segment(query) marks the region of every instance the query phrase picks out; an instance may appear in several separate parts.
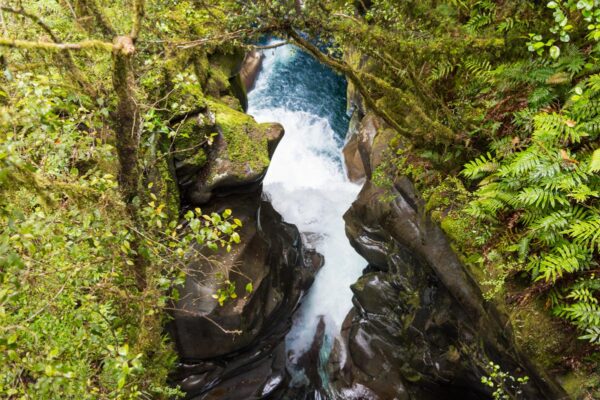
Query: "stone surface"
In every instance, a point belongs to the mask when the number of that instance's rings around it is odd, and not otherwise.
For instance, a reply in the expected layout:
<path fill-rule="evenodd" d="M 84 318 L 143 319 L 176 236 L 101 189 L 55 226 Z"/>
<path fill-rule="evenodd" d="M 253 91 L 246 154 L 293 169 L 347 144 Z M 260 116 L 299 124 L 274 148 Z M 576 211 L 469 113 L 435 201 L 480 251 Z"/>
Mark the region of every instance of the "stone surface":
<path fill-rule="evenodd" d="M 355 111 L 351 120 L 347 140 L 343 150 L 343 154 L 348 178 L 353 182 L 362 182 L 367 177 L 371 176 L 374 166 L 370 160 L 376 136 L 378 136 L 381 124 L 377 118 L 371 113 L 369 113 L 361 119 L 359 111 Z"/>
<path fill-rule="evenodd" d="M 301 298 L 312 282 L 315 273 L 323 265 L 323 258 L 315 251 L 305 248 L 300 234 L 295 226 L 285 223 L 269 202 L 262 199 L 262 182 L 269 160 L 283 134 L 282 126 L 275 124 L 256 124 L 249 116 L 229 115 L 241 119 L 235 121 L 220 119 L 218 113 L 213 120 L 220 137 L 211 148 L 206 165 L 200 171 L 190 170 L 186 164 L 179 164 L 179 179 L 184 170 L 190 184 L 184 187 L 185 200 L 190 207 L 202 205 L 203 213 L 220 212 L 230 208 L 243 225 L 240 232 L 241 244 L 233 246 L 231 252 L 203 250 L 204 257 L 199 257 L 187 266 L 185 284 L 178 289 L 179 299 L 172 311 L 173 320 L 169 324 L 168 329 L 176 344 L 181 364 L 172 377 L 173 383 L 181 386 L 190 399 L 274 399 L 287 388 L 289 377 L 285 367 L 285 352 L 283 340 L 291 325 L 291 318 Z M 255 168 L 238 153 L 232 158 L 231 142 L 238 146 L 249 146 L 258 144 L 267 161 Z M 223 287 L 226 278 L 235 285 L 237 298 L 229 300 L 222 306 L 211 296 Z M 244 289 L 250 281 L 254 289 L 249 293 Z M 247 156 L 261 157 L 255 150 Z M 225 129 L 239 129 L 235 132 L 225 132 Z M 190 196 L 190 188 L 198 192 Z"/>
<path fill-rule="evenodd" d="M 515 347 L 509 323 L 492 305 L 484 301 L 478 286 L 457 258 L 440 228 L 425 215 L 422 202 L 407 179 L 403 178 L 387 189 L 378 188 L 368 181 L 350 210 L 345 215 L 347 234 L 356 250 L 370 262 L 365 274 L 352 286 L 354 307 L 344 325 L 341 343 L 336 344 L 330 366 L 334 387 L 341 393 L 367 393 L 363 398 L 384 400 L 475 399 L 491 398 L 491 391 L 479 381 L 486 373 L 485 366 L 491 360 L 516 377 L 527 375 L 532 381 L 524 387 L 523 399 L 564 399 L 568 397 L 557 385 L 537 370 Z"/>
<path fill-rule="evenodd" d="M 259 192 L 222 198 L 204 208 L 204 212 L 221 211 L 226 208 L 235 209 L 235 216 L 242 220 L 241 244 L 233 247 L 232 251 L 206 254 L 220 261 L 213 263 L 201 259 L 187 266 L 188 277 L 183 288 L 179 288 L 180 298 L 172 314 L 174 318 L 169 328 L 175 340 L 182 365 L 175 378 L 193 399 L 239 399 L 262 398 L 260 393 L 274 391 L 287 381 L 283 343 L 283 339 L 291 325 L 291 317 L 301 298 L 312 282 L 313 276 L 322 264 L 322 258 L 312 251 L 304 249 L 298 230 L 292 225 L 285 223 L 268 202 L 261 200 Z M 217 270 L 236 284 L 238 298 L 228 301 L 221 307 L 211 295 L 222 285 L 222 280 L 211 278 Z M 251 281 L 254 289 L 250 295 L 245 292 L 245 285 Z M 240 330 L 238 335 L 226 332 Z"/>
<path fill-rule="evenodd" d="M 208 203 L 214 196 L 221 197 L 235 193 L 246 193 L 256 191 L 266 173 L 273 152 L 285 132 L 280 124 L 259 124 L 250 116 L 230 108 L 220 102 L 210 101 L 206 112 L 198 117 L 191 118 L 185 123 L 198 125 L 188 129 L 187 139 L 178 139 L 175 144 L 175 166 L 184 204 L 202 205 Z M 210 134 L 214 134 L 212 145 L 197 146 L 204 142 Z"/>
<path fill-rule="evenodd" d="M 247 92 L 251 90 L 254 86 L 256 80 L 261 69 L 264 56 L 261 52 L 254 50 L 246 54 L 239 73 L 242 82 Z"/>

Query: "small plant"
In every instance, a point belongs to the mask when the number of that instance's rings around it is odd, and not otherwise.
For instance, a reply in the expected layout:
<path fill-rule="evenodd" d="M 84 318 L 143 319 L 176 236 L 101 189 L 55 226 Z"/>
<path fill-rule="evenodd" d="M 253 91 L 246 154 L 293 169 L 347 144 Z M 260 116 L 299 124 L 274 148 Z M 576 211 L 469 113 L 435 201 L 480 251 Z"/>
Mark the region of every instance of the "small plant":
<path fill-rule="evenodd" d="M 522 398 L 523 393 L 522 388 L 524 386 L 529 382 L 529 377 L 527 376 L 516 378 L 507 372 L 503 371 L 500 366 L 491 361 L 487 364 L 486 368 L 488 375 L 481 377 L 481 383 L 489 387 L 494 390 L 493 395 L 493 400 L 510 400 Z"/>

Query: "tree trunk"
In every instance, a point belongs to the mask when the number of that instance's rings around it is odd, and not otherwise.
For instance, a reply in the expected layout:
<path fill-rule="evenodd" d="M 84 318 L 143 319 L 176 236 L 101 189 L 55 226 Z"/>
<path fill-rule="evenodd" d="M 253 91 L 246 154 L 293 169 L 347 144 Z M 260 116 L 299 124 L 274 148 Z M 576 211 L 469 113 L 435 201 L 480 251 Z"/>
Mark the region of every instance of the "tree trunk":
<path fill-rule="evenodd" d="M 133 71 L 132 61 L 135 50 L 132 38 L 128 36 L 120 36 L 115 39 L 115 50 L 113 54 L 113 85 L 118 101 L 115 117 L 116 146 L 120 164 L 119 177 L 120 187 L 129 212 L 132 218 L 133 223 L 137 223 L 137 211 L 133 201 L 139 193 L 139 187 L 141 180 L 138 158 L 141 122 L 141 115 L 135 95 L 135 79 Z M 135 252 L 133 269 L 138 289 L 143 290 L 146 285 L 146 263 L 144 258 L 139 252 L 139 237 L 131 242 L 131 248 Z"/>

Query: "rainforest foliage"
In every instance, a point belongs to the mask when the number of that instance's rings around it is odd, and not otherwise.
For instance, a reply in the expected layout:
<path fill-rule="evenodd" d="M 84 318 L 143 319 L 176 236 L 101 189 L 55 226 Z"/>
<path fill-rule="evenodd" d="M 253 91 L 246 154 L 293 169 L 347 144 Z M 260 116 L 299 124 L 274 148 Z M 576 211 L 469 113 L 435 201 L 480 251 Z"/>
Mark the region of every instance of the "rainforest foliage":
<path fill-rule="evenodd" d="M 239 241 L 239 223 L 228 210 L 222 215 L 182 209 L 173 170 L 173 154 L 186 154 L 186 161 L 201 167 L 214 138 L 186 128 L 186 122 L 206 111 L 226 107 L 242 110 L 229 81 L 233 72 L 228 60 L 250 49 L 261 35 L 270 34 L 294 43 L 348 78 L 352 98 L 365 111 L 372 112 L 398 134 L 372 178 L 383 185 L 398 175 L 410 175 L 424 193 L 431 213 L 454 240 L 466 263 L 489 284 L 489 297 L 501 298 L 517 308 L 541 301 L 548 313 L 565 320 L 574 330 L 560 340 L 580 339 L 589 360 L 596 360 L 600 334 L 600 204 L 600 153 L 598 149 L 600 130 L 600 5 L 596 0 L 566 1 L 414 0 L 356 0 L 154 1 L 132 0 L 13 0 L 0 5 L 0 323 L 0 398 L 165 398 L 177 393 L 165 383 L 176 357 L 162 332 L 166 309 L 177 292 L 168 289 L 184 278 L 181 271 L 192 248 L 231 246 Z M 217 296 L 225 301 L 237 295 L 225 281 Z M 584 356 L 568 358 L 572 368 L 585 361 Z"/>

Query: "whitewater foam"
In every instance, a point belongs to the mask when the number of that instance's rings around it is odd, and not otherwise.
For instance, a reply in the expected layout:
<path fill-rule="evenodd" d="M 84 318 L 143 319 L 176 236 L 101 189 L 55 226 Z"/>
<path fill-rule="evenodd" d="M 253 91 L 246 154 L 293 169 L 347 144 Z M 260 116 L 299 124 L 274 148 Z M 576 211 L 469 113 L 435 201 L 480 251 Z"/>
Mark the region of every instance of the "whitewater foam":
<path fill-rule="evenodd" d="M 293 327 L 286 339 L 286 346 L 292 354 L 292 362 L 310 347 L 314 337 L 319 319 L 323 316 L 326 326 L 325 331 L 329 344 L 338 333 L 344 319 L 352 305 L 350 285 L 355 282 L 366 264 L 365 260 L 353 250 L 345 234 L 343 215 L 357 195 L 360 187 L 348 181 L 342 168 L 341 147 L 342 141 L 331 126 L 332 115 L 327 114 L 326 100 L 310 92 L 310 85 L 320 85 L 322 76 L 309 75 L 315 71 L 298 71 L 305 76 L 291 82 L 287 81 L 282 85 L 281 67 L 298 62 L 298 50 L 289 45 L 266 51 L 262 69 L 253 91 L 249 93 L 249 112 L 258 122 L 279 122 L 285 127 L 285 134 L 275 153 L 264 181 L 264 190 L 270 198 L 273 205 L 286 221 L 295 224 L 300 231 L 314 238 L 311 244 L 325 257 L 325 263 L 295 316 Z M 304 110 L 298 105 L 304 103 L 310 104 Z"/>

